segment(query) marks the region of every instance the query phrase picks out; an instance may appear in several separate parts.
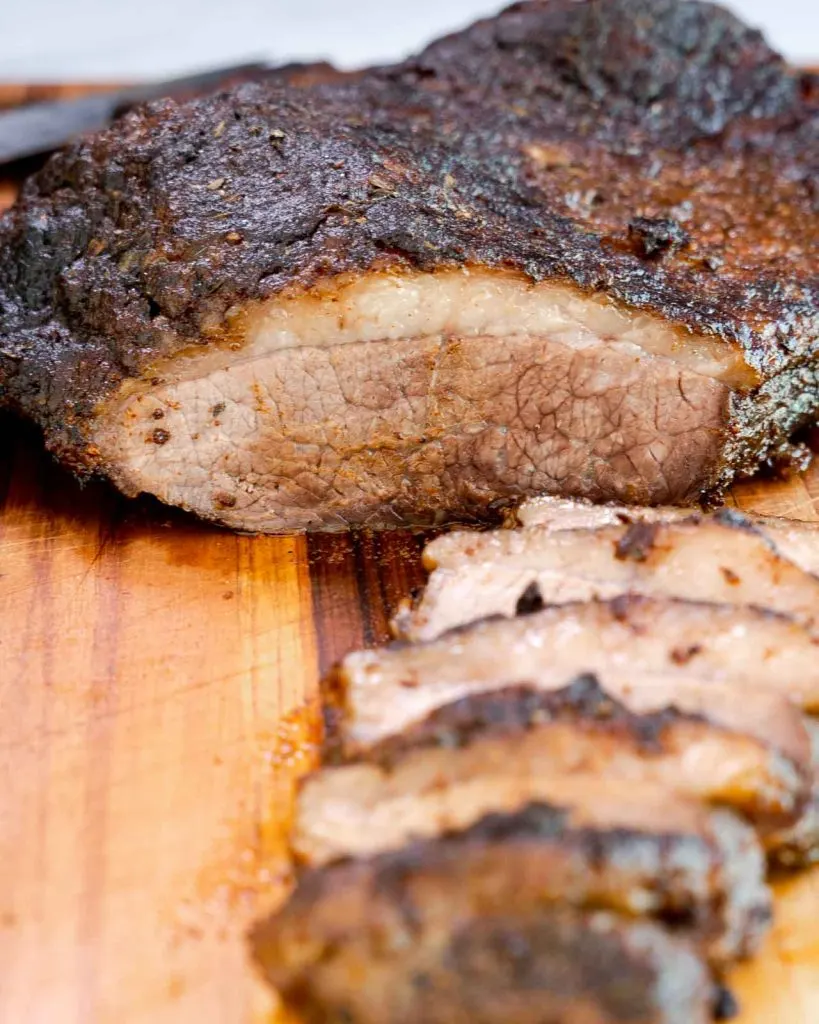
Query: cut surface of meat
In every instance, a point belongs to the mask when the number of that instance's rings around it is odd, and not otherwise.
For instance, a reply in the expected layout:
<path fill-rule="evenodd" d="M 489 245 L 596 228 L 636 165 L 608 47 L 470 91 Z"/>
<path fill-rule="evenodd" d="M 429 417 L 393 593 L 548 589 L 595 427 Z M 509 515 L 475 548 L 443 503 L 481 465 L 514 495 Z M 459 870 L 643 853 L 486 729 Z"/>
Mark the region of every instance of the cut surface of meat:
<path fill-rule="evenodd" d="M 344 942 L 329 944 L 335 912 L 348 913 L 334 885 L 325 895 L 320 877 L 298 892 L 281 914 L 258 926 L 251 937 L 255 955 L 269 981 L 278 988 L 287 1006 L 309 1024 L 323 1024 L 343 1020 L 358 1024 L 487 1024 L 671 1024 L 708 1024 L 714 991 L 708 973 L 689 941 L 672 935 L 653 923 L 628 921 L 606 913 L 583 913 L 566 908 L 514 918 L 501 912 L 490 916 L 479 908 L 455 921 L 447 911 L 461 900 L 456 887 L 437 894 L 434 902 L 413 899 L 413 927 L 409 931 L 405 914 L 392 907 L 384 891 L 373 892 L 373 902 L 362 908 L 363 918 L 347 917 Z M 369 923 L 375 910 L 383 923 L 378 937 L 371 937 Z M 326 924 L 315 911 L 318 904 L 327 909 Z M 351 896 L 358 896 L 361 888 L 349 886 Z"/>
<path fill-rule="evenodd" d="M 518 531 L 502 530 L 488 533 L 456 532 L 437 538 L 425 549 L 424 562 L 433 573 L 417 607 L 404 609 L 394 620 L 397 634 L 413 640 L 431 639 L 462 624 L 495 615 L 512 617 L 528 589 L 535 586 L 541 602 L 549 604 L 611 599 L 631 593 L 770 608 L 813 630 L 819 618 L 819 579 L 781 556 L 762 531 L 734 516 L 693 517 L 675 523 L 643 523 L 588 529 L 553 531 L 543 526 Z"/>
<path fill-rule="evenodd" d="M 601 814 L 599 822 L 582 808 L 570 787 L 564 794 L 566 805 L 535 802 L 509 813 L 489 814 L 460 831 L 449 831 L 381 853 L 373 851 L 361 858 L 359 843 L 336 847 L 342 857 L 301 874 L 302 890 L 310 891 L 313 878 L 321 891 L 338 890 L 342 905 L 329 912 L 319 902 L 319 918 L 343 929 L 363 918 L 369 892 L 393 888 L 392 900 L 400 906 L 401 885 L 428 897 L 432 916 L 436 893 L 453 891 L 448 909 L 458 919 L 478 906 L 486 913 L 502 912 L 516 916 L 562 904 L 583 908 L 609 909 L 628 917 L 653 917 L 697 937 L 713 966 L 726 964 L 753 953 L 764 935 L 771 916 L 771 894 L 765 883 L 765 859 L 753 831 L 726 812 L 694 813 L 694 807 L 670 809 L 659 820 L 654 831 L 643 816 L 630 814 L 627 808 Z M 618 790 L 603 788 L 602 796 L 618 800 Z M 378 912 L 372 915 L 370 928 L 377 933 L 380 924 Z M 344 933 L 326 936 L 328 943 L 344 941 Z"/>
<path fill-rule="evenodd" d="M 580 493 L 626 493 L 640 475 L 646 502 L 667 495 L 666 473 L 685 494 L 695 489 L 717 457 L 714 426 L 726 418 L 730 389 L 723 379 L 738 372 L 728 356 L 680 340 L 674 331 L 556 287 L 468 269 L 436 274 L 393 275 L 326 288 L 309 298 L 271 303 L 253 314 L 240 361 L 231 351 L 189 357 L 188 366 L 155 367 L 168 384 L 129 388 L 93 439 L 104 460 L 120 467 L 113 478 L 128 493 L 148 492 L 245 529 L 344 528 L 353 525 L 434 524 L 446 512 L 466 514 L 499 498 L 511 499 L 526 487 L 559 488 L 562 479 Z M 162 443 L 152 442 L 159 417 Z M 656 410 L 653 423 L 646 422 L 646 408 Z M 293 510 L 277 523 L 281 507 Z"/>
<path fill-rule="evenodd" d="M 755 688 L 776 692 L 807 711 L 819 710 L 819 642 L 811 633 L 784 616 L 756 608 L 629 595 L 611 600 L 551 606 L 527 615 L 478 621 L 426 642 L 396 644 L 349 654 L 327 677 L 323 686 L 330 713 L 337 706 L 345 720 L 345 753 L 351 754 L 382 734 L 384 724 L 394 721 L 396 733 L 407 721 L 464 695 L 497 688 L 525 680 L 536 680 L 540 687 L 565 685 L 567 677 L 594 672 L 611 691 L 624 693 L 630 683 L 660 682 L 664 693 L 676 681 L 691 683 L 698 680 L 736 687 L 735 711 L 722 724 L 765 736 L 769 727 L 754 727 L 753 706 L 743 705 L 741 694 Z"/>
<path fill-rule="evenodd" d="M 681 682 L 664 686 L 660 679 L 643 685 L 625 684 L 615 699 L 592 678 L 584 678 L 561 690 L 554 682 L 489 691 L 484 686 L 464 684 L 451 693 L 434 692 L 416 701 L 393 690 L 379 714 L 360 721 L 348 711 L 336 718 L 328 745 L 332 752 L 362 753 L 372 764 L 361 766 L 361 779 L 381 777 L 366 768 L 389 773 L 395 763 L 408 786 L 417 768 L 421 780 L 447 777 L 478 785 L 479 799 L 489 799 L 493 784 L 502 793 L 526 792 L 551 776 L 591 773 L 664 785 L 671 790 L 732 807 L 752 819 L 762 834 L 780 830 L 784 820 L 794 824 L 806 806 L 812 782 L 810 741 L 801 717 L 785 698 L 750 692 L 741 700 L 735 690 Z M 359 779 L 353 771 L 336 779 Z"/>
<path fill-rule="evenodd" d="M 700 513 L 698 509 L 689 509 L 671 506 L 648 507 L 602 504 L 546 496 L 528 500 L 509 517 L 511 521 L 524 527 L 546 527 L 557 530 L 583 528 L 594 528 L 624 523 L 676 521 Z M 725 509 L 716 515 L 723 518 L 735 516 L 738 521 L 745 520 L 758 528 L 770 538 L 781 555 L 808 572 L 819 576 L 819 523 L 780 517 L 762 515 Z"/>
<path fill-rule="evenodd" d="M 678 0 L 536 0 L 440 41 L 405 63 L 352 76 L 318 75 L 288 84 L 280 77 L 186 104 L 156 103 L 54 157 L 0 222 L 0 402 L 41 423 L 49 447 L 80 475 L 104 472 L 130 495 L 142 490 L 238 529 L 275 532 L 479 519 L 537 492 L 650 504 L 679 503 L 722 491 L 736 476 L 801 454 L 790 435 L 817 410 L 817 216 L 813 184 L 819 167 L 817 79 L 788 68 L 757 34 L 717 7 Z"/>
<path fill-rule="evenodd" d="M 466 829 L 488 814 L 516 812 L 531 802 L 545 802 L 566 808 L 577 827 L 628 828 L 661 833 L 703 829 L 714 816 L 725 813 L 708 809 L 697 799 L 672 792 L 662 783 L 615 776 L 602 777 L 579 762 L 577 772 L 561 774 L 562 763 L 568 765 L 571 754 L 564 749 L 553 752 L 532 732 L 498 736 L 493 743 L 474 744 L 460 751 L 429 747 L 409 752 L 393 766 L 365 763 L 323 769 L 305 778 L 298 797 L 292 841 L 294 851 L 303 864 L 320 865 L 350 857 L 364 857 L 400 848 L 410 842 Z M 522 745 L 520 754 L 515 753 L 516 741 Z"/>

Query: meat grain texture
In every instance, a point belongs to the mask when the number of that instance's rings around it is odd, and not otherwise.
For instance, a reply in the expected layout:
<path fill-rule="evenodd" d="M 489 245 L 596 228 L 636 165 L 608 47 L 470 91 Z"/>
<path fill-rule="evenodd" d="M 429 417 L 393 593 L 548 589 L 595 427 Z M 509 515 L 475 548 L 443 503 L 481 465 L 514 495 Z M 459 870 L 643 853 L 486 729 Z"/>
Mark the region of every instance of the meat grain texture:
<path fill-rule="evenodd" d="M 789 69 L 757 34 L 717 7 L 678 0 L 534 0 L 443 40 L 403 64 L 345 79 L 321 76 L 288 85 L 276 79 L 184 105 L 158 103 L 54 157 L 0 223 L 0 401 L 41 423 L 50 449 L 79 474 L 105 473 L 129 495 L 144 491 L 239 529 L 271 531 L 421 524 L 478 517 L 534 493 L 659 504 L 718 494 L 738 475 L 799 454 L 789 439 L 819 406 L 815 357 L 818 327 L 816 178 L 819 167 L 819 89 L 816 77 Z"/>

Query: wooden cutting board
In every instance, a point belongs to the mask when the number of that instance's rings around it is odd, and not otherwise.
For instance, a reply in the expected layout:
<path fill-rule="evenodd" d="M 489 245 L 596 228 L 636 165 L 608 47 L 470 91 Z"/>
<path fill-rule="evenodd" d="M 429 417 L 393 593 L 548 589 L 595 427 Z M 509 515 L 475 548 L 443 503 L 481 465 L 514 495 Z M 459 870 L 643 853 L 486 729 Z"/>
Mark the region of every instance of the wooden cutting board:
<path fill-rule="evenodd" d="M 407 534 L 297 538 L 245 538 L 204 525 L 149 500 L 128 503 L 103 484 L 81 489 L 43 455 L 35 431 L 0 418 L 0 1024 L 268 1024 L 281 1021 L 270 994 L 258 983 L 246 955 L 242 934 L 250 921 L 282 898 L 289 878 L 284 843 L 294 780 L 315 762 L 316 678 L 331 662 L 351 648 L 383 641 L 391 608 L 423 579 L 419 558 L 422 540 Z M 776 928 L 761 957 L 738 971 L 735 981 L 744 1009 L 740 1024 L 815 1024 L 819 1019 L 819 874 L 813 872 L 778 885 Z M 819 470 L 787 482 L 750 484 L 736 490 L 732 499 L 743 508 L 819 521 Z M 0 183 L 0 203 L 11 198 L 14 187 Z"/>

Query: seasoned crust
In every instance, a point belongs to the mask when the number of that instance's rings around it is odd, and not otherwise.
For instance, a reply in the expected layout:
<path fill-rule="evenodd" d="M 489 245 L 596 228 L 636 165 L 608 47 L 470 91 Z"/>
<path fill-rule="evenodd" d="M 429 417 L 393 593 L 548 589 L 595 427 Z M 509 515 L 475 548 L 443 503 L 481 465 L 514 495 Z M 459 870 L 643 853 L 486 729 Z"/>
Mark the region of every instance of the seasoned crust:
<path fill-rule="evenodd" d="M 816 198 L 812 182 L 819 158 L 816 121 L 819 96 L 817 76 L 788 69 L 759 34 L 714 5 L 670 0 L 522 3 L 459 34 L 433 44 L 414 63 L 421 88 L 456 88 L 460 102 L 475 111 L 502 96 L 533 143 L 515 156 L 525 164 L 515 170 L 557 211 L 621 249 L 658 257 L 679 288 L 694 288 L 688 298 L 690 326 L 702 331 L 721 330 L 705 309 L 710 299 L 727 313 L 733 287 L 735 298 L 764 281 L 750 308 L 736 304 L 731 311 L 738 337 L 750 337 L 756 312 L 769 321 L 778 302 L 807 299 L 806 311 L 816 316 Z M 774 266 L 783 259 L 806 290 L 783 288 Z M 788 164 L 797 172 L 790 183 L 783 171 Z M 642 267 L 642 278 L 651 277 L 650 265 Z"/>
<path fill-rule="evenodd" d="M 185 105 L 158 103 L 50 160 L 0 226 L 0 392 L 45 426 L 49 445 L 82 472 L 98 467 L 87 426 L 96 406 L 129 377 L 148 374 L 158 361 L 202 343 L 241 344 L 247 304 L 325 280 L 380 268 L 429 270 L 474 264 L 519 272 L 532 280 L 555 279 L 740 346 L 763 383 L 757 394 L 736 397 L 722 465 L 702 485 L 708 489 L 784 450 L 787 436 L 817 405 L 815 372 L 807 360 L 817 340 L 815 198 L 817 98 L 815 79 L 789 71 L 758 36 L 729 15 L 706 5 L 650 0 L 552 0 L 522 5 L 430 48 L 415 61 L 350 80 L 291 89 L 274 80 Z M 677 238 L 675 243 L 646 246 L 647 233 Z"/>

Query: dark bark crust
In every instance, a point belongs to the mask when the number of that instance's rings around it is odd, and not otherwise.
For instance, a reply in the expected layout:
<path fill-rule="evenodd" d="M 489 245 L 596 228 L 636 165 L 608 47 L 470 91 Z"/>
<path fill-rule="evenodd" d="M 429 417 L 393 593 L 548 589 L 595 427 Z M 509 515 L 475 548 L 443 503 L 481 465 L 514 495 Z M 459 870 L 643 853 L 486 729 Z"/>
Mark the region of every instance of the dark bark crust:
<path fill-rule="evenodd" d="M 819 404 L 813 356 L 819 336 L 817 194 L 819 163 L 819 78 L 789 70 L 758 35 L 717 7 L 674 0 L 535 0 L 439 42 L 410 62 L 347 79 L 318 76 L 289 84 L 274 80 L 182 105 L 165 101 L 128 116 L 111 130 L 61 152 L 26 186 L 18 205 L 0 220 L 0 402 L 22 410 L 44 426 L 49 445 L 81 473 L 99 468 L 88 434 L 96 406 L 126 378 L 149 373 L 153 363 L 191 345 L 230 340 L 224 315 L 232 307 L 345 274 L 386 267 L 428 269 L 477 264 L 568 283 L 740 346 L 763 384 L 753 395 L 736 399 L 723 465 L 706 490 L 787 451 L 787 437 Z"/>

